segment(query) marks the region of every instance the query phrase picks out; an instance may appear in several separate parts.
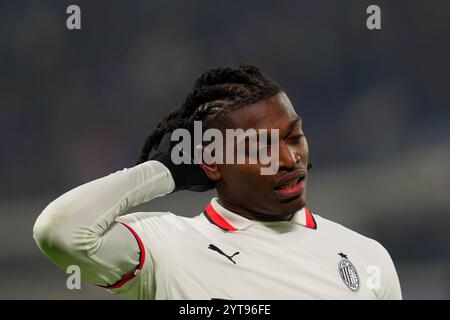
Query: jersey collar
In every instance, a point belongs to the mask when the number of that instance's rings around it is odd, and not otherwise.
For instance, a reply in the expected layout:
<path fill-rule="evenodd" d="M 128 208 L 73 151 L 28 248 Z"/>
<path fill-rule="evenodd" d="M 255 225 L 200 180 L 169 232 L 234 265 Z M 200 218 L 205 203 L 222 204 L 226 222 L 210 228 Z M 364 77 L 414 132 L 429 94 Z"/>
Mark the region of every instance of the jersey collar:
<path fill-rule="evenodd" d="M 246 229 L 256 222 L 245 218 L 225 208 L 218 202 L 218 198 L 214 197 L 204 211 L 206 218 L 213 224 L 226 231 L 235 231 L 242 230 Z M 317 224 L 312 213 L 305 207 L 300 210 L 294 214 L 290 221 L 290 222 L 294 223 L 299 224 L 310 229 L 317 229 Z"/>

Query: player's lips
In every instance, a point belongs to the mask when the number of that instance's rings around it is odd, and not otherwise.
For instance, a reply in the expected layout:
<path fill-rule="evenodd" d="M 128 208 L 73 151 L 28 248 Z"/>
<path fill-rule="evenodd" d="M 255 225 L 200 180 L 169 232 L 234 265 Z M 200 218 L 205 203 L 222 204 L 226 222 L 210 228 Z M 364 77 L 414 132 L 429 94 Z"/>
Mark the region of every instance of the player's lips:
<path fill-rule="evenodd" d="M 273 187 L 274 191 L 278 199 L 284 200 L 295 197 L 301 194 L 304 188 L 304 182 L 306 171 L 298 171 L 287 174 L 277 181 Z"/>

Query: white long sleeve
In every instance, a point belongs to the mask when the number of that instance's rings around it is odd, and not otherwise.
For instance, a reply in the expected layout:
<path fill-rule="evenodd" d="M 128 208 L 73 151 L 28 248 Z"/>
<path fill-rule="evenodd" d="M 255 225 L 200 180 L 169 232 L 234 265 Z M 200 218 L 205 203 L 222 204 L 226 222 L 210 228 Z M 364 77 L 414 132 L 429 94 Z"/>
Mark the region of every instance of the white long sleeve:
<path fill-rule="evenodd" d="M 40 249 L 55 263 L 64 270 L 70 265 L 76 265 L 80 267 L 82 280 L 99 285 L 111 285 L 119 281 L 122 277 L 135 269 L 139 262 L 140 250 L 135 238 L 131 232 L 124 226 L 116 222 L 116 218 L 132 207 L 172 192 L 175 186 L 174 182 L 169 170 L 162 164 L 156 161 L 150 161 L 131 168 L 122 170 L 80 186 L 64 194 L 49 204 L 39 216 L 33 228 L 33 236 Z"/>

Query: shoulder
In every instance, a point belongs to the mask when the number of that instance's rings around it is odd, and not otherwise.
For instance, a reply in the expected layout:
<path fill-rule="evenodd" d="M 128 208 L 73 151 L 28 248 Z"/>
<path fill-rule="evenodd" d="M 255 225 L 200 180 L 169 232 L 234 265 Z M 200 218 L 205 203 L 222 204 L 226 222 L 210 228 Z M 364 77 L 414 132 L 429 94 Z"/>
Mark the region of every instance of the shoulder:
<path fill-rule="evenodd" d="M 136 212 L 117 217 L 116 220 L 118 222 L 125 223 L 126 224 L 143 225 L 147 223 L 166 223 L 171 224 L 177 222 L 177 216 L 171 212 Z"/>
<path fill-rule="evenodd" d="M 386 261 L 390 261 L 390 256 L 387 250 L 377 241 L 371 238 L 361 234 L 353 230 L 338 223 L 314 214 L 318 226 L 318 230 L 325 239 L 354 247 L 360 251 L 377 258 Z"/>
<path fill-rule="evenodd" d="M 339 235 L 339 238 L 343 238 L 355 241 L 355 240 L 362 241 L 366 243 L 370 243 L 374 241 L 374 240 L 355 231 L 339 223 L 335 222 L 314 213 L 314 217 L 317 222 L 318 228 L 321 232 L 326 234 L 333 235 Z"/>
<path fill-rule="evenodd" d="M 154 235 L 161 235 L 167 236 L 167 235 L 177 231 L 182 232 L 196 224 L 198 224 L 198 217 L 191 218 L 189 217 L 179 216 L 171 212 L 135 212 L 116 218 L 116 221 L 126 225 L 144 233 L 150 233 Z"/>

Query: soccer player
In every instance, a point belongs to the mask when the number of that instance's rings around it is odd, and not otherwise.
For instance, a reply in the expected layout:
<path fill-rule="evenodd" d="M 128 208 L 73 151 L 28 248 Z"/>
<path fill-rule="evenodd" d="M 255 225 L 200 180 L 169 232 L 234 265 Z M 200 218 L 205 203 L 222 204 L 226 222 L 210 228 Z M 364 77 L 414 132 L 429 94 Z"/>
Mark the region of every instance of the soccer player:
<path fill-rule="evenodd" d="M 309 152 L 302 121 L 295 111 L 285 92 L 256 66 L 244 65 L 235 68 L 218 68 L 207 71 L 200 76 L 181 107 L 164 118 L 145 142 L 137 165 L 82 185 L 64 194 L 48 205 L 38 218 L 34 227 L 34 237 L 41 250 L 64 271 L 70 265 L 79 265 L 83 280 L 105 288 L 124 297 L 137 299 L 401 299 L 401 291 L 395 268 L 387 251 L 377 242 L 313 213 L 305 206 L 308 175 Z M 174 164 L 171 154 L 174 144 L 168 136 L 177 128 L 192 130 L 194 121 L 201 121 L 204 128 L 215 128 L 221 131 L 232 128 L 278 130 L 278 171 L 272 175 L 261 175 L 262 163 L 226 163 Z M 205 191 L 215 187 L 217 194 L 202 213 L 192 218 L 181 217 L 169 212 L 139 212 L 123 215 L 129 208 L 179 190 Z"/>

